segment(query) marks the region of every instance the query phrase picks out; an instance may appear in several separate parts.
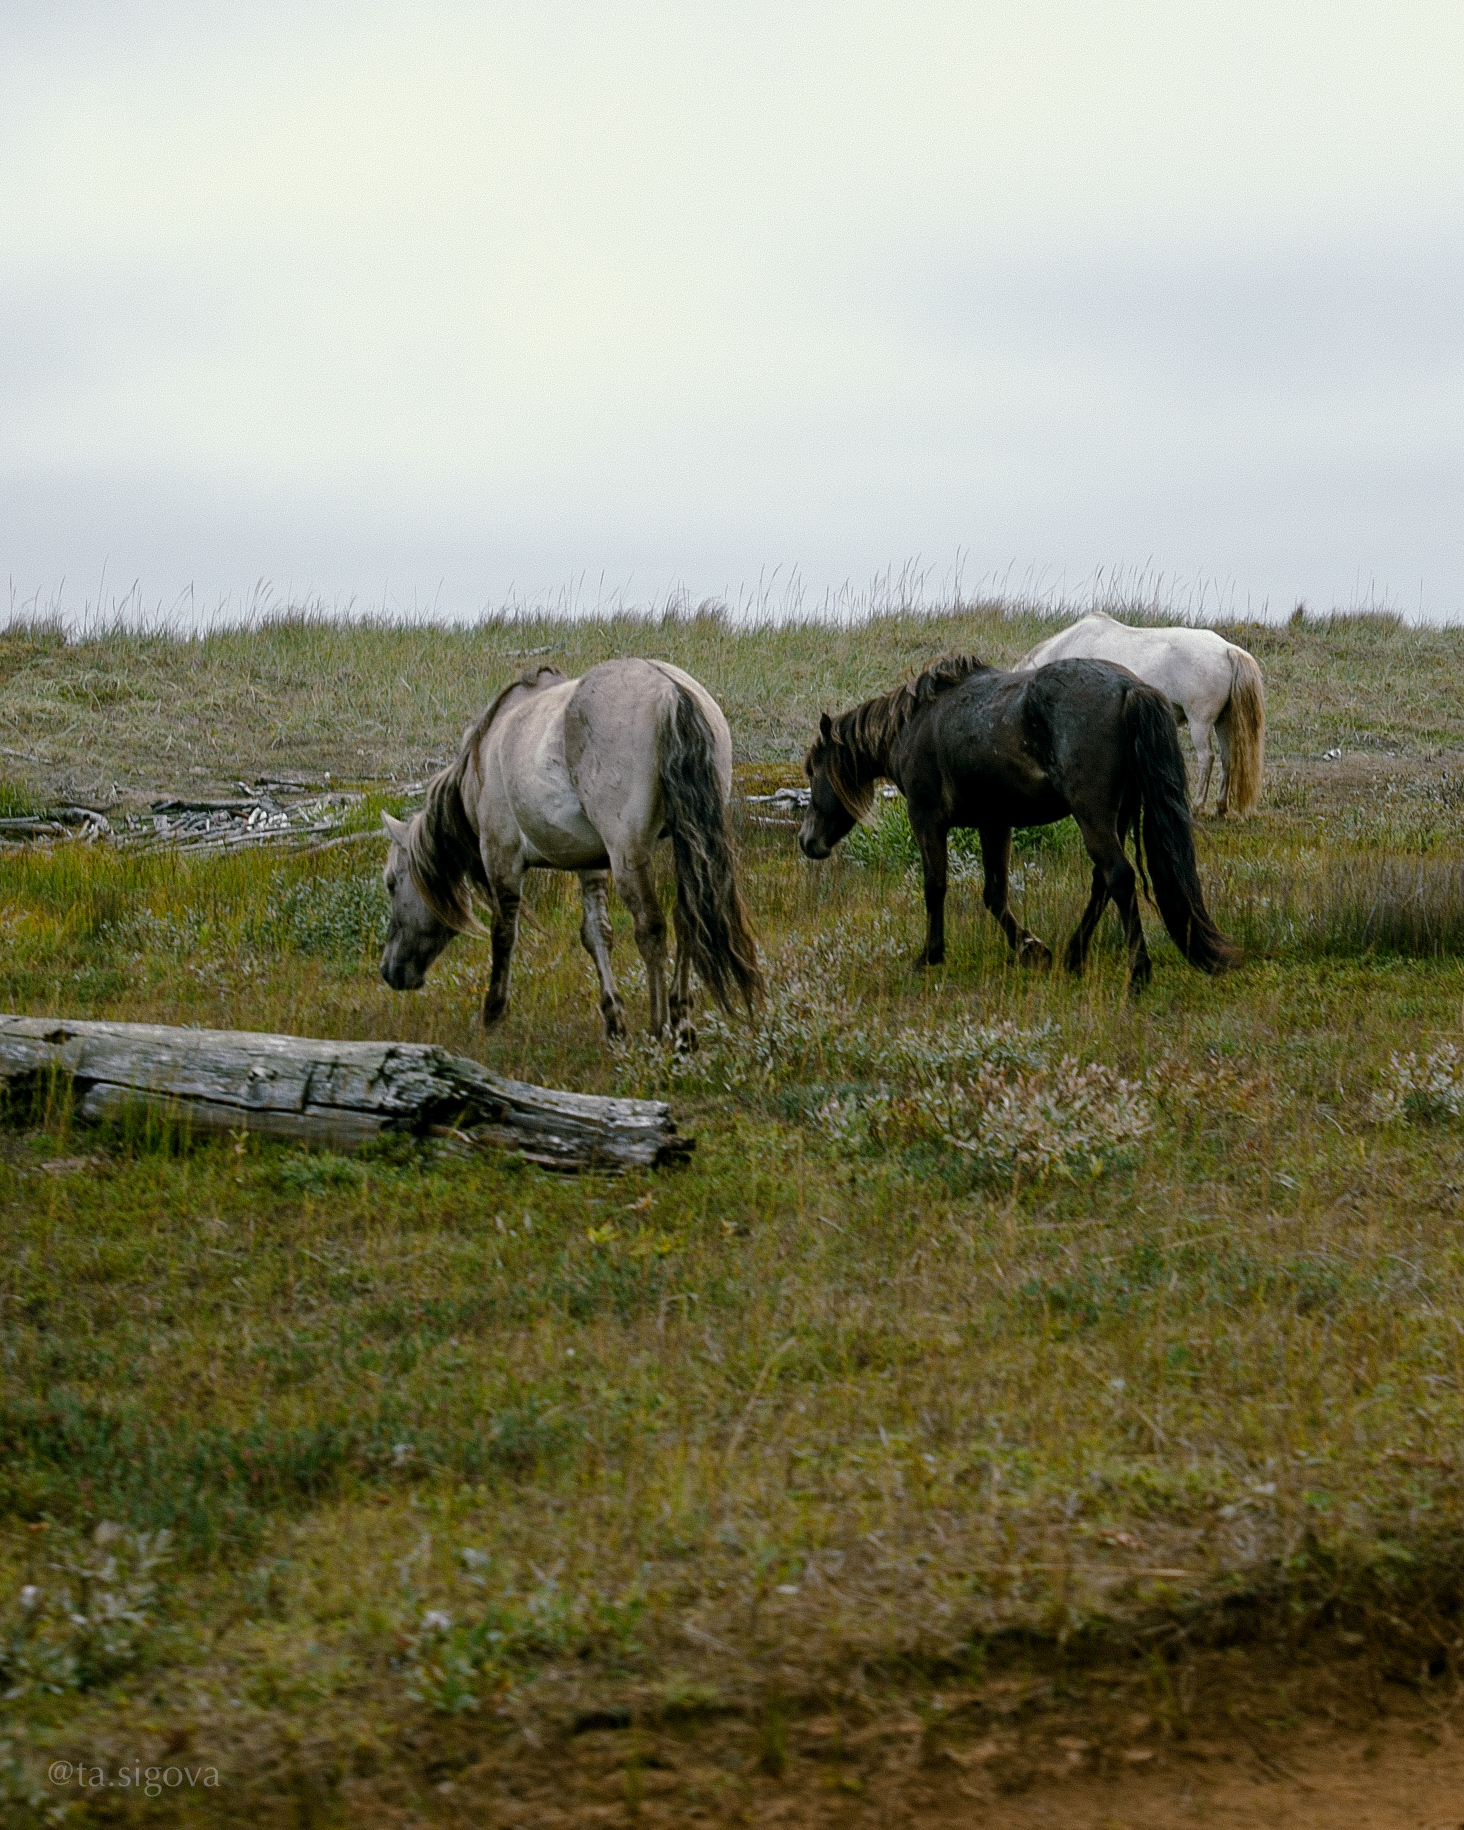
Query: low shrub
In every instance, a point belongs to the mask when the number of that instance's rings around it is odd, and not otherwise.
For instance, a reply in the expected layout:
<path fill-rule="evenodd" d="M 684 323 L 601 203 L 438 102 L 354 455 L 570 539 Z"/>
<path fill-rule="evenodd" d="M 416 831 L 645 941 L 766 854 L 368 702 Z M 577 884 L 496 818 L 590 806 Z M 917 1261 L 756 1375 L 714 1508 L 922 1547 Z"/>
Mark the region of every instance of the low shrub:
<path fill-rule="evenodd" d="M 825 1130 L 846 1150 L 857 1150 L 872 1142 L 886 1147 L 933 1141 L 966 1154 L 979 1175 L 992 1180 L 1040 1180 L 1052 1174 L 1097 1176 L 1122 1159 L 1154 1128 L 1151 1113 L 1139 1083 L 1127 1080 L 1100 1063 L 1081 1064 L 1066 1056 L 1052 1068 L 1025 1073 L 1006 1068 L 987 1068 L 973 1076 L 920 1087 L 904 1096 L 885 1092 L 832 1099 L 818 1113 Z"/>
<path fill-rule="evenodd" d="M 491 1559 L 484 1553 L 468 1547 L 460 1552 L 462 1604 L 456 1611 L 441 1607 L 423 1608 L 405 1642 L 402 1660 L 408 1696 L 437 1712 L 451 1715 L 474 1709 L 489 1696 L 502 1695 L 533 1663 L 556 1658 L 588 1658 L 600 1652 L 630 1652 L 645 1603 L 636 1596 L 614 1598 L 566 1589 L 554 1578 L 543 1578 L 527 1593 L 516 1593 L 510 1583 L 490 1594 Z"/>
<path fill-rule="evenodd" d="M 62 1694 L 100 1688 L 136 1667 L 143 1659 L 156 1612 L 158 1571 L 169 1555 L 169 1532 L 130 1533 L 114 1523 L 101 1522 L 88 1539 L 67 1539 L 36 1580 L 22 1585 L 0 1615 L 0 1694 L 12 1700 L 34 1693 Z"/>
<path fill-rule="evenodd" d="M 1383 1086 L 1373 1096 L 1373 1112 L 1380 1121 L 1403 1119 L 1430 1121 L 1458 1118 L 1464 1110 L 1464 1056 L 1453 1043 L 1441 1043 L 1428 1052 L 1421 1062 L 1415 1052 L 1391 1055 Z"/>

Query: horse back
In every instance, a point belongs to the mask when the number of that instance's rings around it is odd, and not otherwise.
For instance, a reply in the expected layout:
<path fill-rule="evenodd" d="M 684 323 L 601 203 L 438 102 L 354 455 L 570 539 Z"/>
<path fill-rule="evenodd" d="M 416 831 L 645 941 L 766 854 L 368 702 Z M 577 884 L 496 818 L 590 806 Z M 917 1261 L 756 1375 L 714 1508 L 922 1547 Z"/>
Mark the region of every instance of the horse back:
<path fill-rule="evenodd" d="M 1119 663 L 1079 657 L 1048 663 L 1031 673 L 989 671 L 933 705 L 909 737 L 902 788 L 927 805 L 939 804 L 953 825 L 1039 825 L 1065 816 L 1115 808 L 1126 795 L 1130 770 L 1125 708 L 1129 695 L 1144 684 L 1132 670 Z"/>
<path fill-rule="evenodd" d="M 1092 613 L 1032 650 L 1016 666 L 1026 671 L 1059 659 L 1085 658 L 1110 661 L 1125 666 L 1146 683 L 1165 693 L 1172 703 L 1185 708 L 1189 718 L 1213 723 L 1229 699 L 1234 669 L 1232 656 L 1245 654 L 1212 630 L 1177 626 L 1153 628 L 1121 624 L 1101 613 Z"/>
<path fill-rule="evenodd" d="M 464 781 L 465 798 L 474 797 L 477 828 L 486 851 L 505 865 L 514 857 L 570 868 L 587 868 L 604 850 L 587 822 L 570 778 L 565 755 L 565 714 L 578 682 L 563 677 L 507 694 L 478 741 L 472 778 Z"/>

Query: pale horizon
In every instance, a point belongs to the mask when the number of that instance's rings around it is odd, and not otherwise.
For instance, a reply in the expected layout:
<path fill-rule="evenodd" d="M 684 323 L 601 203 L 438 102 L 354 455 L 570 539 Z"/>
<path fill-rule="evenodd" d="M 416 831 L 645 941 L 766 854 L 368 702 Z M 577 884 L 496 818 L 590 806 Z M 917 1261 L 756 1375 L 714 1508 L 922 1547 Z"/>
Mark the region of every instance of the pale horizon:
<path fill-rule="evenodd" d="M 902 575 L 923 580 L 924 601 L 999 595 L 1082 609 L 1126 580 L 1179 614 L 1255 616 L 1381 607 L 1434 622 L 1463 617 L 1464 135 L 1453 90 L 1464 53 L 1464 16 L 1445 6 L 1235 6 L 1219 16 L 1157 6 L 666 7 L 265 4 L 221 20 L 181 5 L 62 1 L 0 25 L 0 558 L 13 610 L 229 621 L 267 604 L 461 622 L 517 606 L 566 613 L 708 600 L 776 615 L 853 612 Z"/>

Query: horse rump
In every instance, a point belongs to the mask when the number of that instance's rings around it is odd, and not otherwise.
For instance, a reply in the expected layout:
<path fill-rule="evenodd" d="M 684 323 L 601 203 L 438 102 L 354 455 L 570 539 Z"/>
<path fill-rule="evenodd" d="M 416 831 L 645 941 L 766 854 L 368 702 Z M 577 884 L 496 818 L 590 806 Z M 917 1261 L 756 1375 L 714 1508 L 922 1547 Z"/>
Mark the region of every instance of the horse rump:
<path fill-rule="evenodd" d="M 1141 871 L 1147 866 L 1153 897 L 1169 934 L 1192 966 L 1215 974 L 1239 964 L 1240 953 L 1218 929 L 1207 911 L 1197 873 L 1185 767 L 1172 708 L 1166 696 L 1148 685 L 1134 685 L 1125 696 L 1123 714 L 1131 758 L 1138 783 L 1142 816 L 1135 823 L 1135 848 Z"/>
<path fill-rule="evenodd" d="M 678 684 L 676 709 L 661 735 L 660 783 L 673 850 L 681 926 L 695 969 L 718 1003 L 727 1012 L 739 997 L 750 1013 L 766 992 L 746 909 L 735 874 L 731 835 L 716 767 L 713 734 L 693 696 Z"/>

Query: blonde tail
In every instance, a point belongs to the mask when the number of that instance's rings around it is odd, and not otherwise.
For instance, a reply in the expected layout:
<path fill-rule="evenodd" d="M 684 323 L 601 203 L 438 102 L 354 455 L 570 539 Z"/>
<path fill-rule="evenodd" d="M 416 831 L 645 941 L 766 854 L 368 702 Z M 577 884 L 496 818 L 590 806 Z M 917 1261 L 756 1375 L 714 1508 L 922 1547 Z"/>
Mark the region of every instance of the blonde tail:
<path fill-rule="evenodd" d="M 1260 668 L 1252 656 L 1242 649 L 1231 648 L 1230 655 L 1232 667 L 1232 688 L 1224 715 L 1229 750 L 1223 811 L 1240 816 L 1252 812 L 1259 802 L 1264 764 L 1265 734 L 1265 690 Z"/>

